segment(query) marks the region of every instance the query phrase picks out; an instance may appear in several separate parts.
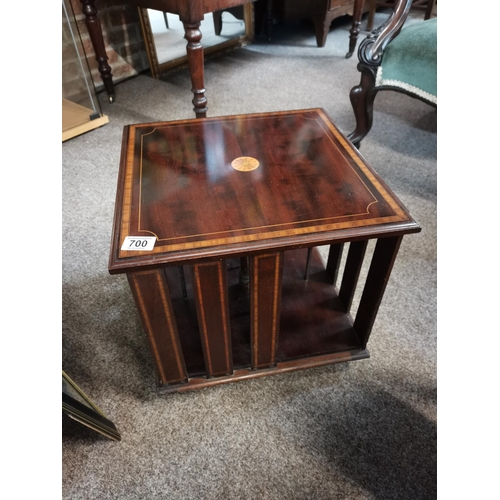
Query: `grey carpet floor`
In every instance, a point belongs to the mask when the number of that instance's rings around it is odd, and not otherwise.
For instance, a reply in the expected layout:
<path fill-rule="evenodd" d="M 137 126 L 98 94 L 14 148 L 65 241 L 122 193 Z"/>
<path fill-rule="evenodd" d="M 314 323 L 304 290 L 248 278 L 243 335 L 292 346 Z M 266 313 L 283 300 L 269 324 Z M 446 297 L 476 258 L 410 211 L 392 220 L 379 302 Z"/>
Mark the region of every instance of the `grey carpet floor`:
<path fill-rule="evenodd" d="M 63 143 L 62 354 L 62 367 L 115 423 L 122 435 L 122 442 L 111 441 L 67 419 L 63 420 L 62 451 L 62 499 L 167 499 L 171 500 L 248 499 L 431 499 L 436 497 L 437 384 L 436 379 L 436 210 L 437 183 L 436 110 L 412 98 L 392 92 L 380 93 L 376 100 L 374 127 L 360 147 L 363 155 L 422 225 L 422 233 L 405 236 L 370 339 L 371 358 L 356 362 L 306 370 L 181 394 L 159 395 L 155 389 L 152 362 L 125 276 L 109 276 L 107 269 L 123 125 L 132 123 L 193 118 L 188 70 L 182 70 L 156 81 L 144 74 L 116 85 L 116 103 L 108 104 L 105 94 L 99 94 L 104 113 L 110 118 L 107 125 Z M 348 91 L 359 82 L 356 57 L 346 60 L 349 22 L 334 22 L 325 48 L 317 48 L 311 26 L 304 24 L 292 27 L 275 26 L 272 44 L 260 39 L 244 48 L 207 61 L 205 68 L 209 116 L 323 107 L 346 135 L 355 127 Z"/>

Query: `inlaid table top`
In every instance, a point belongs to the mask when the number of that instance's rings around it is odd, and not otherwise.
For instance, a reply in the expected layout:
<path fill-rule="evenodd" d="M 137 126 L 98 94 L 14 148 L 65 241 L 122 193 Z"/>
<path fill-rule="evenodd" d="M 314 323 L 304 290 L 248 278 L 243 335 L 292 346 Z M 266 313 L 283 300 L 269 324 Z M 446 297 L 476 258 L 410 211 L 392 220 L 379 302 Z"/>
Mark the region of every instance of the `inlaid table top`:
<path fill-rule="evenodd" d="M 229 116 L 156 123 L 127 125 L 124 131 L 109 268 L 110 273 L 124 272 L 143 266 L 155 266 L 230 255 L 247 254 L 268 249 L 289 249 L 307 245 L 418 232 L 420 227 L 392 192 L 333 123 L 323 109 L 313 109 Z M 124 251 L 121 247 L 126 236 L 156 236 L 154 248 L 149 251 Z"/>

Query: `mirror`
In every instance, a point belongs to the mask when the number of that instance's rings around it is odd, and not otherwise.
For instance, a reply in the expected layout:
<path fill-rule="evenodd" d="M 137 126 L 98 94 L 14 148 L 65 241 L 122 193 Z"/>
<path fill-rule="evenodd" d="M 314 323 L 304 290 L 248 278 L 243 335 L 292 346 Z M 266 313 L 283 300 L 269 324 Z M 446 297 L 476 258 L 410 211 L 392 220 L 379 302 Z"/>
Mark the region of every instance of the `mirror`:
<path fill-rule="evenodd" d="M 139 8 L 142 32 L 148 55 L 152 77 L 157 79 L 161 73 L 173 68 L 187 64 L 186 47 L 186 41 L 184 37 L 184 27 L 178 15 L 150 9 Z M 243 5 L 212 13 L 207 13 L 201 23 L 200 28 L 205 57 L 210 54 L 238 48 L 250 42 L 253 37 L 252 3 Z"/>

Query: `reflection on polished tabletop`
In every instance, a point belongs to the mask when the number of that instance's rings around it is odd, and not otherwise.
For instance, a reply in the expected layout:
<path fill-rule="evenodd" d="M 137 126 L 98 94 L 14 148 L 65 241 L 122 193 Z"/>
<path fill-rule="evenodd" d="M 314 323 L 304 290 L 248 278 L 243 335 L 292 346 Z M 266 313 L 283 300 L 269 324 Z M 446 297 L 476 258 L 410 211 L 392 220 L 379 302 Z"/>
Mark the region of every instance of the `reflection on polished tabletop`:
<path fill-rule="evenodd" d="M 306 110 L 301 112 L 246 115 L 162 123 L 133 125 L 126 128 L 125 137 L 128 152 L 122 167 L 124 175 L 123 212 L 129 214 L 120 223 L 120 245 L 125 236 L 153 235 L 157 237 L 157 243 L 152 253 L 165 263 L 173 262 L 186 252 L 201 256 L 206 248 L 212 247 L 211 254 L 225 254 L 243 243 L 251 247 L 260 248 L 264 239 L 273 239 L 273 245 L 287 247 L 290 237 L 326 241 L 343 234 L 339 230 L 363 234 L 372 226 L 374 234 L 410 228 L 414 223 L 398 202 L 327 118 L 323 110 Z M 133 257 L 134 266 L 151 259 L 148 255 L 117 251 L 115 264 L 118 269 Z M 259 167 L 250 171 L 239 171 L 231 163 L 241 157 L 256 158 Z"/>

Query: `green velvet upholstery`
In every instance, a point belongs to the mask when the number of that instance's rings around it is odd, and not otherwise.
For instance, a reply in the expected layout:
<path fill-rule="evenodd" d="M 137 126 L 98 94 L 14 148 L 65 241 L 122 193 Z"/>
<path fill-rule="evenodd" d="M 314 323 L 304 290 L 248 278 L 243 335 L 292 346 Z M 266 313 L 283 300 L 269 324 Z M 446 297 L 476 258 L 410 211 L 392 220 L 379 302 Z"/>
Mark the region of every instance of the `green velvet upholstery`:
<path fill-rule="evenodd" d="M 378 69 L 375 86 L 388 86 L 400 88 L 419 97 L 423 98 L 437 105 L 437 18 L 435 18 L 404 27 L 399 34 L 386 48 L 383 55 L 382 62 Z"/>

